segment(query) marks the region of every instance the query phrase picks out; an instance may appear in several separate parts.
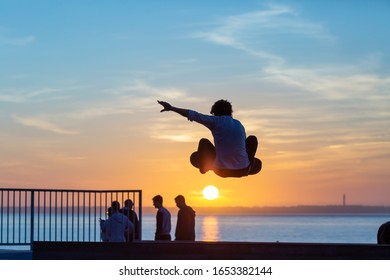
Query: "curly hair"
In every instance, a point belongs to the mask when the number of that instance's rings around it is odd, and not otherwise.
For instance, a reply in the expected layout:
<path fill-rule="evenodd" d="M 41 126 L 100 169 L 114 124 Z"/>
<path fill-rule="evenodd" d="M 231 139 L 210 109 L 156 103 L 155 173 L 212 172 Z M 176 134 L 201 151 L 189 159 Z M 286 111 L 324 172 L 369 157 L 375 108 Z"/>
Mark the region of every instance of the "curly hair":
<path fill-rule="evenodd" d="M 212 115 L 219 116 L 225 116 L 223 115 L 232 116 L 232 115 L 233 112 L 231 103 L 229 101 L 220 99 L 222 100 L 220 100 L 216 101 L 212 107 L 210 112 Z"/>

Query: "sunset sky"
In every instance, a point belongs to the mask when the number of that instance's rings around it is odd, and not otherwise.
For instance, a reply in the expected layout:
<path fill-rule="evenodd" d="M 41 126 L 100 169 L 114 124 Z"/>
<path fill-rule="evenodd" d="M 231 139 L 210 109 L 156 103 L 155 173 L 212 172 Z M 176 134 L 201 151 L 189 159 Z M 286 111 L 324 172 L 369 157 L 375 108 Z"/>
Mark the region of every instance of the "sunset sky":
<path fill-rule="evenodd" d="M 64 188 L 69 189 L 143 189 L 144 206 L 151 206 L 153 195 L 162 194 L 167 206 L 173 206 L 175 195 L 183 194 L 191 206 L 271 206 L 319 204 L 342 204 L 342 195 L 346 194 L 348 204 L 390 205 L 390 0 L 358 1 L 269 1 L 253 0 L 169 1 L 27 0 L 0 0 L 0 187 Z M 189 156 L 196 148 L 200 137 L 212 138 L 207 129 L 172 112 L 160 113 L 161 107 L 156 100 L 163 100 L 177 106 L 209 114 L 212 103 L 225 98 L 233 103 L 234 116 L 244 124 L 247 134 L 255 134 L 261 143 L 257 155 L 263 162 L 263 172 L 246 178 L 220 178 L 212 173 L 200 174 L 189 162 Z M 217 186 L 221 196 L 209 202 L 202 197 L 202 189 L 209 184 Z"/>

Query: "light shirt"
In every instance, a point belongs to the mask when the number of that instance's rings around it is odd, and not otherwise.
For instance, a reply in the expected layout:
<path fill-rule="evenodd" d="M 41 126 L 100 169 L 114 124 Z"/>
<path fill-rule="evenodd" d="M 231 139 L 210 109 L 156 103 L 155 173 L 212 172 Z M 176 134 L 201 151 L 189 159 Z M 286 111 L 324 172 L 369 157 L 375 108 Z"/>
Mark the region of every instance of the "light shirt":
<path fill-rule="evenodd" d="M 125 239 L 126 234 L 134 235 L 134 225 L 129 221 L 128 217 L 120 213 L 115 213 L 104 223 L 103 227 L 109 242 L 126 242 L 126 237 Z"/>
<path fill-rule="evenodd" d="M 158 209 L 157 217 L 163 221 L 157 221 L 158 223 L 161 222 L 161 228 L 157 230 L 159 230 L 158 234 L 167 235 L 169 235 L 171 231 L 171 215 L 169 211 L 166 208 L 162 207 Z M 159 214 L 160 212 L 160 216 Z"/>
<path fill-rule="evenodd" d="M 246 150 L 246 133 L 242 124 L 237 120 L 229 116 L 216 116 L 206 115 L 190 110 L 189 109 L 188 120 L 197 122 L 209 128 L 213 136 L 216 153 L 216 158 L 214 164 L 218 169 L 242 169 L 248 167 L 250 163 L 248 157 Z"/>

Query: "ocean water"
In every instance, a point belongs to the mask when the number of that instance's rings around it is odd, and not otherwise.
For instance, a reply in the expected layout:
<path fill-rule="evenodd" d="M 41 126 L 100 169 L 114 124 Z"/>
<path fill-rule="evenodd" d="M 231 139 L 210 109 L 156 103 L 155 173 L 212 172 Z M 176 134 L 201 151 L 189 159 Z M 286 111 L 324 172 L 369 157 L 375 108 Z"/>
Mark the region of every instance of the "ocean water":
<path fill-rule="evenodd" d="M 246 216 L 232 215 L 200 215 L 196 217 L 196 241 L 237 241 L 260 242 L 293 242 L 316 243 L 352 243 L 373 244 L 377 242 L 376 237 L 379 226 L 383 223 L 390 220 L 390 215 L 367 214 L 363 215 L 250 215 Z M 39 235 L 35 234 L 35 240 L 46 241 L 100 241 L 99 216 L 94 215 L 77 219 L 70 218 L 61 220 L 60 217 L 37 221 L 34 221 L 39 225 L 40 231 Z M 29 230 L 16 220 L 15 229 L 2 218 L 1 223 L 0 238 L 3 242 L 9 238 L 17 240 L 19 236 L 29 239 Z M 154 240 L 156 221 L 155 215 L 144 215 L 142 221 L 142 240 Z M 172 227 L 171 234 L 174 239 L 176 221 L 176 215 L 172 215 Z M 52 225 L 61 221 L 61 227 Z M 67 227 L 72 223 L 74 227 Z"/>
<path fill-rule="evenodd" d="M 246 216 L 231 216 L 218 215 L 214 216 L 196 216 L 196 240 L 203 241 L 239 241 L 262 242 L 296 242 L 319 243 L 360 243 L 364 244 L 377 242 L 377 231 L 380 225 L 390 219 L 390 215 L 268 215 Z M 143 219 L 143 240 L 153 240 L 155 228 L 155 217 L 152 215 L 146 215 Z M 172 229 L 171 233 L 173 238 L 176 224 L 176 217 L 172 215 Z"/>

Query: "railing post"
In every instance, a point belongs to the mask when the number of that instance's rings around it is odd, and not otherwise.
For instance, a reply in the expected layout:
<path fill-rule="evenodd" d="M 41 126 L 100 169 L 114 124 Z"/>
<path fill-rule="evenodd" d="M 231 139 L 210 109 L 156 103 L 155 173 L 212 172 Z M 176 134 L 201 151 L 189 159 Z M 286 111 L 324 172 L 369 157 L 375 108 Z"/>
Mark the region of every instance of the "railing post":
<path fill-rule="evenodd" d="M 123 201 L 126 192 L 128 198 L 131 191 L 133 201 L 137 201 L 138 205 L 135 205 L 135 210 L 138 210 L 139 220 L 138 239 L 142 241 L 142 223 L 143 219 L 142 208 L 142 190 L 108 190 L 102 191 L 66 190 L 55 190 L 55 191 L 44 189 L 4 189 L 0 188 L 0 246 L 5 245 L 20 245 L 29 246 L 33 251 L 33 241 L 58 241 L 58 233 L 57 228 L 60 229 L 59 241 L 63 242 L 76 241 L 91 242 L 93 238 L 97 241 L 96 235 L 99 235 L 99 222 L 94 219 L 97 217 L 97 206 L 101 215 L 103 207 L 107 208 L 107 199 Z M 52 204 L 53 202 L 53 192 L 55 196 L 54 209 Z M 101 197 L 99 202 L 96 200 L 98 195 Z M 43 232 L 43 239 L 39 236 Z M 24 199 L 21 197 L 24 191 Z M 82 201 L 81 198 L 80 192 L 83 196 Z M 40 200 L 42 194 L 43 202 Z M 35 197 L 37 197 L 37 201 L 35 204 Z M 24 220 L 24 229 L 22 224 Z M 134 197 L 138 194 L 138 198 Z M 30 200 L 30 208 L 28 205 Z"/>
<path fill-rule="evenodd" d="M 34 196 L 35 190 L 31 191 L 31 207 L 30 212 L 31 220 L 30 237 L 30 250 L 34 249 L 32 248 L 34 236 L 34 200 L 35 200 Z"/>

